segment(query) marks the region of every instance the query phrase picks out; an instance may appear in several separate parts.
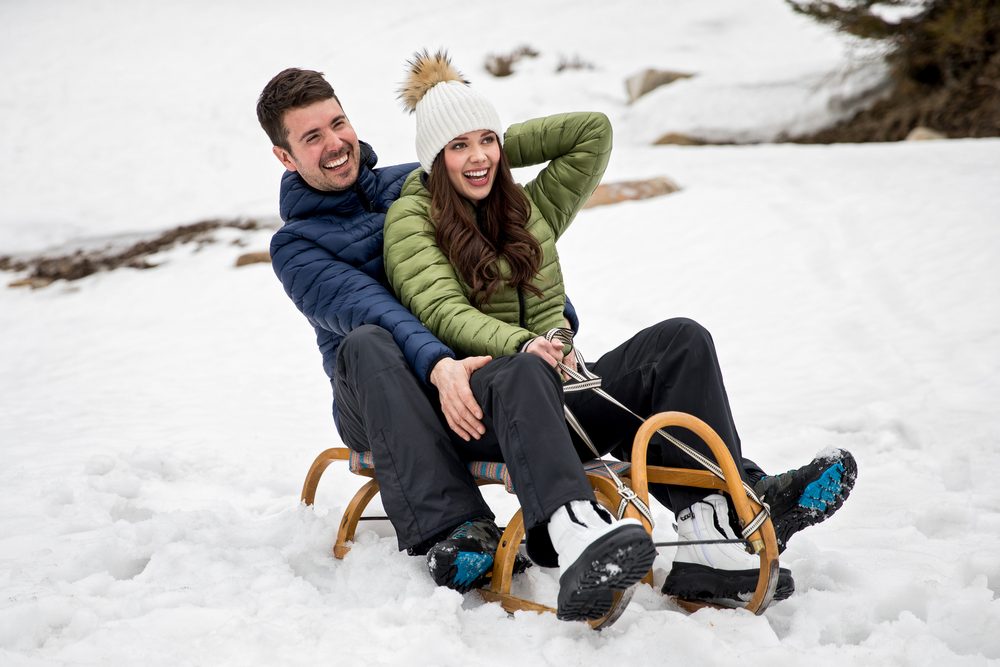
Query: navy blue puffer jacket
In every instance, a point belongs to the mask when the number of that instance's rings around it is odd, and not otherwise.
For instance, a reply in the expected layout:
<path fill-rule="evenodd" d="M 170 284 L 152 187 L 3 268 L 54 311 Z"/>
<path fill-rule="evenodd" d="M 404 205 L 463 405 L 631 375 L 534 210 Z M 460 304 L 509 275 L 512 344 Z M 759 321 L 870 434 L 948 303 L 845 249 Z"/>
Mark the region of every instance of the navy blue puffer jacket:
<path fill-rule="evenodd" d="M 325 372 L 333 380 L 336 363 L 336 353 L 342 339 L 355 328 L 368 324 L 378 325 L 390 332 L 416 375 L 426 383 L 433 365 L 444 356 L 455 357 L 454 353 L 427 330 L 418 319 L 399 303 L 388 285 L 383 266 L 383 227 L 386 210 L 398 196 L 405 178 L 418 165 L 414 163 L 376 169 L 377 156 L 368 144 L 361 142 L 361 162 L 357 184 L 349 191 L 325 192 L 312 189 L 296 172 L 286 172 L 282 178 L 280 194 L 280 214 L 285 224 L 272 238 L 270 249 L 273 268 L 288 295 L 315 329 Z"/>

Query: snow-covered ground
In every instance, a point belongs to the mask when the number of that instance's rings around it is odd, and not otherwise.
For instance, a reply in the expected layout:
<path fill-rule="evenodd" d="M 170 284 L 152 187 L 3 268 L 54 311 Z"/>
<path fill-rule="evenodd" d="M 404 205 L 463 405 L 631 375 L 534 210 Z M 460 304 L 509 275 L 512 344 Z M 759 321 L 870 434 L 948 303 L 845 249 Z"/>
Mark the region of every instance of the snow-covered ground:
<path fill-rule="evenodd" d="M 412 159 L 412 124 L 392 97 L 406 57 L 418 47 L 446 45 L 475 84 L 489 91 L 507 121 L 560 110 L 597 107 L 612 116 L 618 137 L 607 180 L 669 175 L 685 189 L 669 197 L 584 211 L 560 245 L 569 289 L 585 323 L 578 343 L 591 358 L 642 326 L 675 314 L 697 318 L 714 332 L 746 451 L 771 471 L 794 467 L 828 446 L 848 447 L 859 460 L 860 482 L 835 518 L 796 537 L 781 561 L 796 575 L 797 593 L 762 616 L 707 610 L 685 616 L 651 588 L 641 589 L 621 621 L 603 634 L 532 613 L 508 617 L 498 606 L 433 586 L 418 560 L 398 553 L 387 527 L 366 523 L 349 558 L 338 562 L 328 554 L 340 513 L 360 479 L 335 466 L 323 477 L 315 510 L 297 505 L 300 484 L 314 455 L 339 442 L 329 417 L 329 392 L 310 331 L 265 264 L 233 269 L 238 253 L 266 247 L 268 232 L 221 231 L 216 244 L 169 250 L 154 271 L 121 270 L 35 291 L 0 289 L 0 664 L 308 664 L 505 665 L 642 664 L 979 665 L 1000 663 L 1000 493 L 993 479 L 1000 464 L 1000 307 L 1000 140 L 838 146 L 648 147 L 663 132 L 709 131 L 765 140 L 783 131 L 820 125 L 878 69 L 847 60 L 848 46 L 773 0 L 651 3 L 515 2 L 498 5 L 385 3 L 141 2 L 2 2 L 0 165 L 0 255 L 124 232 L 150 231 L 214 216 L 275 216 L 279 171 L 253 115 L 254 98 L 269 77 L 289 64 L 326 70 L 359 130 L 389 163 Z M 628 106 L 621 79 L 650 65 L 699 73 Z M 479 67 L 486 53 L 510 51 L 525 42 L 543 53 L 506 79 L 492 79 Z M 557 573 L 534 567 L 518 584 L 520 591 L 553 604 Z M 592 61 L 594 70 L 554 74 L 560 56 Z M 490 489 L 499 516 L 514 509 L 510 497 Z M 671 553 L 664 549 L 654 567 L 658 584 L 669 568 Z M 659 508 L 658 537 L 671 538 L 670 514 Z"/>

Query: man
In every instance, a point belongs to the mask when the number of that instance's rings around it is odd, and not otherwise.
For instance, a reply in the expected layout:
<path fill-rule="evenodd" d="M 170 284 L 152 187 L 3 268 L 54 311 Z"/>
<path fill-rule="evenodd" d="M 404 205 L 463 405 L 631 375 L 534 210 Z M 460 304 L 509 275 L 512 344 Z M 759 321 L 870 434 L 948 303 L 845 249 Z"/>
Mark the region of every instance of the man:
<path fill-rule="evenodd" d="M 437 583 L 463 591 L 481 583 L 490 568 L 500 532 L 446 429 L 468 443 L 485 436 L 484 415 L 470 388 L 470 378 L 490 357 L 458 358 L 397 301 L 388 287 L 382 265 L 384 216 L 415 163 L 378 169 L 372 147 L 360 141 L 332 88 L 318 72 L 290 68 L 273 77 L 262 92 L 257 105 L 258 120 L 272 142 L 274 155 L 288 169 L 281 182 L 280 209 L 285 225 L 272 237 L 272 265 L 290 298 L 313 326 L 335 397 L 333 411 L 340 436 L 351 449 L 372 452 L 384 507 L 395 529 L 400 549 L 428 556 L 429 569 Z M 611 392 L 640 414 L 650 414 L 669 401 L 672 409 L 693 412 L 716 429 L 741 461 L 739 444 L 710 335 L 693 321 L 676 319 L 648 328 L 593 364 Z M 782 549 L 791 533 L 829 517 L 849 494 L 857 470 L 849 453 L 839 452 L 782 475 L 768 477 L 751 462 L 743 460 L 746 480 L 769 501 Z M 755 559 L 734 544 L 680 547 L 664 593 L 738 603 L 757 580 Z M 709 541 L 733 537 L 725 499 L 678 487 L 652 489 L 666 506 L 693 509 L 678 516 L 681 539 Z M 575 399 L 573 409 L 603 452 L 630 440 L 636 424 L 596 398 Z M 651 448 L 651 463 L 691 465 L 660 441 Z M 785 570 L 779 592 L 786 596 L 794 586 Z M 531 553 L 541 564 L 553 564 L 552 554 Z M 576 330 L 576 314 L 567 302 L 567 319 Z"/>
<path fill-rule="evenodd" d="M 316 72 L 288 69 L 275 76 L 261 94 L 257 107 L 258 119 L 271 140 L 275 156 L 288 170 L 281 179 L 280 212 L 286 223 L 271 241 L 272 264 L 288 295 L 313 326 L 334 395 L 333 416 L 343 441 L 354 450 L 373 453 L 383 504 L 394 527 L 400 548 L 421 555 L 459 529 L 451 539 L 453 561 L 466 552 L 492 554 L 500 537 L 491 512 L 465 465 L 446 438 L 435 437 L 442 427 L 430 397 L 436 393 L 449 426 L 468 441 L 484 434 L 483 415 L 469 388 L 469 376 L 490 359 L 481 357 L 456 360 L 453 352 L 434 337 L 411 313 L 401 306 L 387 287 L 382 266 L 382 230 L 385 214 L 415 163 L 375 170 L 376 155 L 369 145 L 360 141 L 329 84 Z M 439 583 L 461 589 L 470 587 L 492 565 L 476 558 L 474 571 L 451 572 L 448 566 L 432 573 Z M 392 389 L 393 404 L 386 404 L 386 388 Z"/>

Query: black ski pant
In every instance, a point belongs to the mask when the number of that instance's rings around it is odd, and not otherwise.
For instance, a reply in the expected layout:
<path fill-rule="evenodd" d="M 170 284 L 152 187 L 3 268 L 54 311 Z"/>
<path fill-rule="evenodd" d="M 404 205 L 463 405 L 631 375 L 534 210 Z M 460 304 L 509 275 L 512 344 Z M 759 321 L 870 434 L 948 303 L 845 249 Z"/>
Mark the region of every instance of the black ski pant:
<path fill-rule="evenodd" d="M 602 379 L 602 388 L 642 418 L 664 411 L 686 412 L 700 418 L 715 430 L 728 447 L 745 481 L 752 483 L 765 474 L 754 462 L 743 458 L 740 441 L 733 418 L 713 340 L 709 332 L 695 321 L 684 318 L 673 318 L 644 329 L 624 343 L 587 366 Z M 640 422 L 636 418 L 593 392 L 583 391 L 566 394 L 566 402 L 601 453 L 611 453 L 621 460 L 629 460 L 634 436 Z M 651 484 L 650 494 L 676 513 L 708 495 L 712 491 L 691 487 Z M 648 463 L 656 465 L 701 469 L 700 465 L 657 434 L 651 442 L 648 451 Z M 696 436 L 681 427 L 671 427 L 667 432 L 713 459 L 707 446 Z"/>
<path fill-rule="evenodd" d="M 394 526 L 401 549 L 418 545 L 469 519 L 492 516 L 464 462 L 472 459 L 506 462 L 529 529 L 543 525 L 554 510 L 570 500 L 595 497 L 578 461 L 594 456 L 569 429 L 563 418 L 562 401 L 569 405 L 601 453 L 611 452 L 627 461 L 638 420 L 590 391 L 564 395 L 557 374 L 535 355 L 519 354 L 494 360 L 471 376 L 472 391 L 484 412 L 485 436 L 468 444 L 452 432 L 440 412 L 438 396 L 415 377 L 388 332 L 376 326 L 364 326 L 349 334 L 340 346 L 334 383 L 340 415 L 340 435 L 349 448 L 373 453 L 384 508 Z M 711 336 L 695 321 L 677 318 L 647 328 L 589 366 L 604 379 L 603 388 L 642 417 L 667 410 L 688 412 L 703 419 L 720 434 L 749 482 L 764 474 L 756 465 L 743 459 Z M 651 484 L 651 495 L 676 512 L 704 497 L 708 490 Z M 649 450 L 650 463 L 680 467 L 698 467 L 677 449 L 655 436 Z M 675 435 L 707 454 L 707 446 L 680 428 Z"/>
<path fill-rule="evenodd" d="M 485 435 L 467 443 L 448 428 L 435 390 L 424 386 L 413 374 L 390 334 L 378 326 L 363 326 L 349 334 L 340 345 L 334 383 L 340 418 L 340 435 L 346 444 L 357 451 L 372 451 L 383 506 L 396 531 L 400 549 L 418 546 L 469 519 L 493 516 L 465 463 L 472 460 L 501 461 L 506 462 L 528 529 L 545 522 L 554 511 L 571 500 L 595 499 L 563 417 L 561 382 L 552 368 L 536 355 L 521 354 L 495 359 L 472 375 L 471 388 L 484 413 Z"/>

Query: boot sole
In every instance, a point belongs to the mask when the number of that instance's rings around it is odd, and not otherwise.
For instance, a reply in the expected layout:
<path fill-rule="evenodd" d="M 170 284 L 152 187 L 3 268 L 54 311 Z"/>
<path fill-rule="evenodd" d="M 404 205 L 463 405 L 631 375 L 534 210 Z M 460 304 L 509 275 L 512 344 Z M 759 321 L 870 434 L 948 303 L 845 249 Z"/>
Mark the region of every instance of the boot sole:
<path fill-rule="evenodd" d="M 614 591 L 623 591 L 642 579 L 650 569 L 656 556 L 656 549 L 650 537 L 641 526 L 626 525 L 606 534 L 587 547 L 577 560 L 561 575 L 557 614 L 559 620 L 594 620 L 608 615 L 614 603 Z M 624 610 L 624 604 L 618 603 L 615 618 Z"/>
<path fill-rule="evenodd" d="M 661 589 L 664 594 L 684 600 L 703 602 L 729 607 L 743 607 L 751 600 L 759 579 L 759 570 L 721 570 L 694 563 L 675 563 Z M 794 592 L 794 582 L 788 569 L 780 568 L 777 586 L 773 597 L 774 601 L 786 599 Z"/>
<path fill-rule="evenodd" d="M 779 517 L 772 517 L 780 553 L 784 551 L 791 536 L 805 528 L 823 522 L 839 510 L 851 493 L 857 477 L 857 465 L 853 456 L 848 454 L 823 470 L 816 480 L 807 485 L 794 506 Z M 839 472 L 839 480 L 832 479 Z"/>

